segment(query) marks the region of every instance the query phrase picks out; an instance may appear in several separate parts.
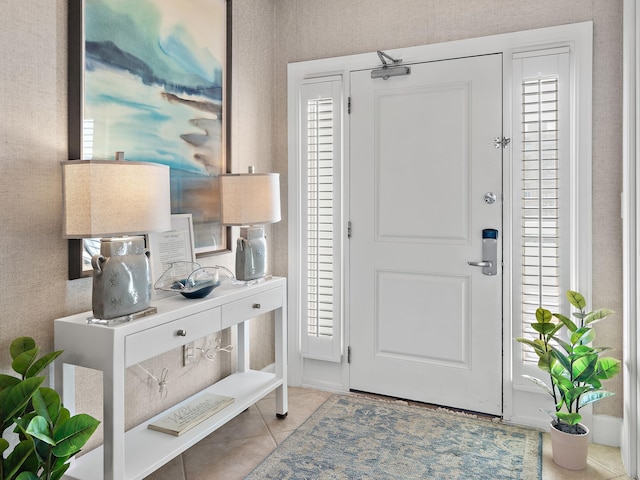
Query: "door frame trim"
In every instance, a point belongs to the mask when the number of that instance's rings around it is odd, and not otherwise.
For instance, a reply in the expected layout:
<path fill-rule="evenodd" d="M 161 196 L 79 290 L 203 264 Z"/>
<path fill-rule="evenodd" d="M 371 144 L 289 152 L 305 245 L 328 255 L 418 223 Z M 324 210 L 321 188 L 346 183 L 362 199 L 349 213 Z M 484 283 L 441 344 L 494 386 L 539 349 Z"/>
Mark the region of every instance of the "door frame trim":
<path fill-rule="evenodd" d="M 298 323 L 300 303 L 298 284 L 299 278 L 297 261 L 299 254 L 298 217 L 300 213 L 297 200 L 299 193 L 295 180 L 298 172 L 299 131 L 300 126 L 298 88 L 303 79 L 337 75 L 343 77 L 343 92 L 350 92 L 349 71 L 379 67 L 379 58 L 375 52 L 293 63 L 288 65 L 289 213 L 289 308 L 290 315 L 289 330 L 290 385 L 304 385 L 336 391 L 349 391 L 348 364 L 344 354 L 341 363 L 330 364 L 302 358 L 300 354 L 300 329 Z M 504 136 L 508 136 L 511 129 L 511 57 L 515 52 L 549 48 L 560 45 L 571 45 L 575 56 L 573 64 L 590 73 L 579 75 L 580 71 L 573 71 L 575 84 L 580 98 L 588 98 L 587 102 L 580 101 L 579 126 L 573 133 L 577 158 L 591 158 L 591 96 L 592 44 L 593 22 L 579 23 L 415 47 L 409 47 L 386 51 L 391 57 L 403 59 L 403 63 L 417 63 L 493 53 L 503 53 L 504 123 Z M 505 198 L 503 210 L 504 273 L 503 278 L 503 414 L 506 421 L 525 425 L 542 426 L 540 419 L 531 415 L 531 411 L 537 411 L 538 393 L 525 387 L 515 388 L 513 376 L 513 348 L 511 314 L 511 253 L 509 249 L 510 212 L 509 203 Z M 574 264 L 582 266 L 571 283 L 591 300 L 591 207 L 589 203 L 587 215 L 581 216 L 580 232 L 574 231 L 572 235 L 580 235 L 588 240 L 586 248 L 579 253 L 580 259 Z M 590 191 L 591 168 L 582 168 L 581 177 L 574 180 Z M 343 328 L 345 345 L 349 345 L 349 316 L 346 308 Z M 349 140 L 348 122 L 345 117 L 343 145 L 348 145 Z M 349 265 L 349 245 L 346 241 L 343 265 Z M 345 298 L 348 302 L 348 269 L 345 270 Z M 504 192 L 510 192 L 510 184 L 504 184 Z M 347 151 L 345 157 L 345 172 L 349 160 Z M 510 178 L 506 169 L 503 178 Z"/>

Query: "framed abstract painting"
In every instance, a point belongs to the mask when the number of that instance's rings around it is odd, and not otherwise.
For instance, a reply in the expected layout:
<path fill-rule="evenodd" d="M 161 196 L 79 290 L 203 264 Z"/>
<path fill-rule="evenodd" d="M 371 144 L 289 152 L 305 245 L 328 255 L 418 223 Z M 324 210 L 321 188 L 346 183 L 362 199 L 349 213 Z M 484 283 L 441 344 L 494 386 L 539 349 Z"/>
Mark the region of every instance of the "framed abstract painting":
<path fill-rule="evenodd" d="M 226 173 L 229 148 L 230 60 L 230 28 L 231 0 L 69 0 L 69 159 L 113 160 L 117 152 L 124 152 L 125 160 L 161 163 L 170 167 L 172 214 L 192 214 L 196 256 L 229 251 L 229 228 L 220 224 L 218 175 Z"/>

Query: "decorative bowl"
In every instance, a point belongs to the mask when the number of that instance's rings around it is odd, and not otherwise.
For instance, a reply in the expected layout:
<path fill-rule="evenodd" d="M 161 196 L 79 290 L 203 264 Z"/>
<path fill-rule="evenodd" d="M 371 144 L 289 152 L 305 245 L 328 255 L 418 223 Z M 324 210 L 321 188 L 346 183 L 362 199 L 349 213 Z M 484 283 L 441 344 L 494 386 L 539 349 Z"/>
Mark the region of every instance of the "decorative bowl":
<path fill-rule="evenodd" d="M 184 297 L 192 299 L 203 298 L 210 294 L 215 288 L 228 281 L 234 278 L 233 274 L 226 268 L 221 266 L 207 267 L 203 267 L 194 262 L 173 262 L 170 266 L 154 284 L 155 289 L 160 290 L 181 293 Z"/>

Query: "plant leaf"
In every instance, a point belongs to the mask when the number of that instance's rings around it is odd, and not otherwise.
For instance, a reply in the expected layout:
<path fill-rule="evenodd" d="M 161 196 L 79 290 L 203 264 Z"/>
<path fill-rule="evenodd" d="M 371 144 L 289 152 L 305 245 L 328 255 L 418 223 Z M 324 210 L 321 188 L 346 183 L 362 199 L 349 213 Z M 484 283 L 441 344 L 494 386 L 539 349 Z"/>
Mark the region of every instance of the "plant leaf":
<path fill-rule="evenodd" d="M 545 354 L 546 352 L 544 349 L 543 344 L 539 344 L 540 340 L 536 339 L 537 340 L 533 341 L 529 339 L 521 337 L 517 337 L 516 340 L 521 343 L 531 346 L 537 355 Z"/>
<path fill-rule="evenodd" d="M 70 419 L 71 416 L 69 410 L 62 406 L 60 409 L 59 413 L 54 425 L 54 430 L 56 430 L 61 425 L 65 422 Z"/>
<path fill-rule="evenodd" d="M 54 438 L 56 444 L 52 451 L 55 456 L 60 457 L 74 454 L 78 452 L 94 432 L 100 422 L 89 415 L 83 414 L 79 414 L 72 417 L 67 421 L 59 425 L 54 432 Z"/>
<path fill-rule="evenodd" d="M 574 322 L 566 316 L 559 313 L 554 313 L 553 315 L 560 320 L 563 325 L 565 325 L 570 332 L 574 332 L 578 328 Z"/>
<path fill-rule="evenodd" d="M 597 354 L 592 354 L 588 355 L 582 356 L 573 361 L 572 368 L 572 377 L 574 382 L 585 382 L 589 381 L 590 377 L 594 376 L 598 358 Z"/>
<path fill-rule="evenodd" d="M 44 418 L 50 425 L 54 424 L 60 411 L 61 405 L 60 397 L 56 391 L 52 389 L 44 387 L 41 387 L 34 395 L 32 401 L 34 409 L 38 415 Z"/>
<path fill-rule="evenodd" d="M 552 315 L 550 311 L 540 307 L 536 311 L 536 320 L 540 323 L 547 323 L 551 322 L 552 316 Z"/>
<path fill-rule="evenodd" d="M 41 372 L 45 368 L 54 361 L 57 357 L 63 353 L 63 351 L 55 351 L 50 353 L 43 356 L 30 366 L 26 373 L 26 376 L 29 377 L 35 376 Z"/>
<path fill-rule="evenodd" d="M 596 377 L 602 380 L 609 379 L 620 373 L 621 369 L 621 362 L 614 358 L 609 357 L 605 357 L 598 360 L 596 368 Z"/>
<path fill-rule="evenodd" d="M 589 392 L 583 395 L 580 399 L 579 408 L 581 408 L 589 404 L 593 403 L 602 399 L 608 397 L 615 395 L 614 393 L 606 391 L 600 390 Z"/>
<path fill-rule="evenodd" d="M 3 438 L 0 438 L 0 461 L 2 461 L 3 455 L 2 455 L 5 450 L 9 448 L 9 444 L 7 440 Z"/>
<path fill-rule="evenodd" d="M 26 432 L 30 435 L 52 446 L 56 445 L 55 441 L 51 438 L 49 424 L 45 418 L 38 415 L 33 418 L 27 427 Z"/>
<path fill-rule="evenodd" d="M 581 327 L 572 333 L 570 340 L 573 345 L 575 345 L 579 343 L 583 344 L 587 344 L 591 342 L 595 339 L 595 333 L 592 328 L 586 327 Z"/>
<path fill-rule="evenodd" d="M 53 470 L 51 475 L 50 480 L 61 480 L 64 475 L 64 474 L 68 469 L 71 465 L 68 463 L 64 463 L 59 467 Z"/>
<path fill-rule="evenodd" d="M 32 350 L 36 348 L 36 344 L 34 339 L 30 337 L 19 337 L 14 339 L 10 346 L 10 353 L 13 360 L 18 356 L 26 351 Z"/>
<path fill-rule="evenodd" d="M 582 420 L 582 416 L 580 414 L 576 413 L 556 412 L 556 416 L 570 425 L 575 425 L 581 421 Z"/>
<path fill-rule="evenodd" d="M 553 397 L 553 393 L 550 387 L 545 383 L 539 379 L 535 377 L 528 375 L 522 375 L 524 379 L 525 378 L 529 380 L 539 386 L 551 396 Z"/>
<path fill-rule="evenodd" d="M 582 386 L 575 387 L 569 390 L 565 394 L 565 403 L 569 405 L 578 399 L 582 395 L 594 389 L 591 385 L 584 385 Z"/>
<path fill-rule="evenodd" d="M 0 392 L 1 392 L 6 389 L 13 387 L 18 384 L 21 380 L 20 379 L 16 377 L 3 374 L 0 374 Z"/>
<path fill-rule="evenodd" d="M 44 382 L 44 377 L 33 377 L 24 380 L 12 388 L 7 391 L 3 391 L 2 394 L 7 393 L 6 395 L 0 395 L 0 419 L 5 423 L 14 421 L 12 419 L 21 415 L 24 409 L 40 386 Z M 4 429 L 9 425 L 4 425 Z"/>
<path fill-rule="evenodd" d="M 546 322 L 544 323 L 533 323 L 532 322 L 531 327 L 539 333 L 545 336 L 548 336 L 552 334 L 557 331 L 556 325 L 553 323 Z"/>
<path fill-rule="evenodd" d="M 33 452 L 34 447 L 32 442 L 29 440 L 23 440 L 16 445 L 13 450 L 8 456 L 4 462 L 4 478 L 11 479 L 17 474 Z"/>
<path fill-rule="evenodd" d="M 571 304 L 572 305 L 580 310 L 584 310 L 586 306 L 586 302 L 583 296 L 579 293 L 578 292 L 569 290 L 566 295 L 568 299 Z"/>
<path fill-rule="evenodd" d="M 12 367 L 14 371 L 20 374 L 24 377 L 26 377 L 26 372 L 36 359 L 40 349 L 36 348 L 24 352 L 20 354 L 14 358 L 12 363 Z"/>
<path fill-rule="evenodd" d="M 569 359 L 568 356 L 564 355 L 561 351 L 554 347 L 552 347 L 553 349 L 553 354 L 554 356 L 558 361 L 562 367 L 566 372 L 570 372 L 571 370 L 571 364 Z"/>
<path fill-rule="evenodd" d="M 598 322 L 602 320 L 615 313 L 614 311 L 607 309 L 599 309 L 589 313 L 584 320 L 584 324 L 587 325 Z"/>
<path fill-rule="evenodd" d="M 15 480 L 39 480 L 39 477 L 35 474 L 31 472 L 21 472 L 16 478 Z"/>

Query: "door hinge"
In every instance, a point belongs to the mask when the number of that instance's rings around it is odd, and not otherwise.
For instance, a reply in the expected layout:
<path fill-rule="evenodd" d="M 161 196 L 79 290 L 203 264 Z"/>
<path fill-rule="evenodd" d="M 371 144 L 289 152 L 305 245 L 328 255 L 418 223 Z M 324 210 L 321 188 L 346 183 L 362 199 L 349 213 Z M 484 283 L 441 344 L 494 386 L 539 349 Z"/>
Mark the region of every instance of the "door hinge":
<path fill-rule="evenodd" d="M 352 225 L 351 221 L 348 221 L 347 230 L 347 237 L 350 238 L 351 238 L 352 230 Z"/>
<path fill-rule="evenodd" d="M 349 345 L 347 348 L 347 363 L 351 364 L 351 348 Z"/>
<path fill-rule="evenodd" d="M 348 114 L 351 114 L 351 106 L 352 104 L 351 97 L 348 97 Z"/>
<path fill-rule="evenodd" d="M 510 138 L 506 137 L 496 137 L 494 140 L 494 145 L 496 149 L 501 148 L 499 147 L 505 148 L 510 144 L 511 140 Z"/>

